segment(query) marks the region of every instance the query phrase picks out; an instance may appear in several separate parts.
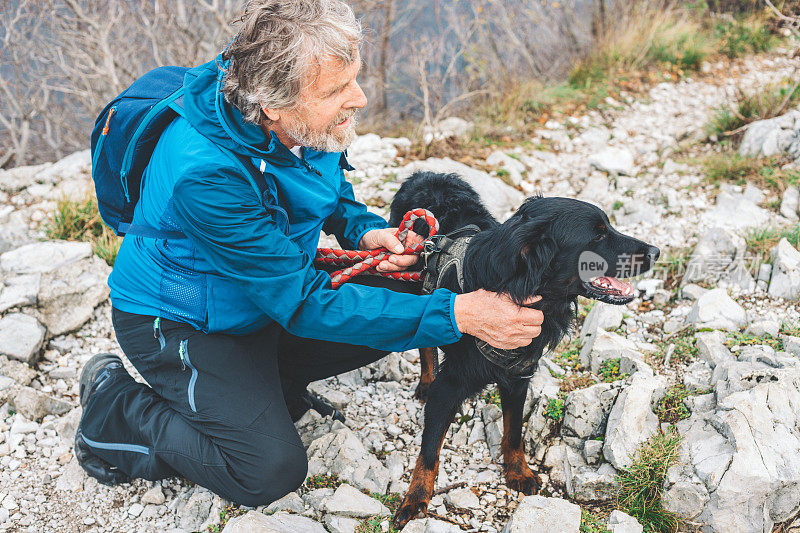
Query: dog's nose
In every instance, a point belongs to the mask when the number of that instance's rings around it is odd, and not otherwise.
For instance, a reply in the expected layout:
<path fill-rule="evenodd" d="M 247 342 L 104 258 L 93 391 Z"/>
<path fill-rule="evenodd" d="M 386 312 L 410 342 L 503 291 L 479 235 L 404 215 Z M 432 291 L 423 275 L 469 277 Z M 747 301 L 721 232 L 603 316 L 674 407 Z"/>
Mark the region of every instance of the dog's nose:
<path fill-rule="evenodd" d="M 652 246 L 648 246 L 647 251 L 647 255 L 652 265 L 656 262 L 660 255 L 660 251 L 659 248 Z"/>

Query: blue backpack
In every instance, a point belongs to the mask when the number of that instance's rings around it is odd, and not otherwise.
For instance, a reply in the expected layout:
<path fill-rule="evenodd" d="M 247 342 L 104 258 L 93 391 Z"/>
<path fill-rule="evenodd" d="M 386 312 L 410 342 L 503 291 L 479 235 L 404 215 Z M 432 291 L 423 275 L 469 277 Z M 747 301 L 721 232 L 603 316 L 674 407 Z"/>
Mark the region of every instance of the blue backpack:
<path fill-rule="evenodd" d="M 92 173 L 100 214 L 105 223 L 121 236 L 128 233 L 145 237 L 162 238 L 186 238 L 182 232 L 161 230 L 145 226 L 132 224 L 133 214 L 142 190 L 142 177 L 160 135 L 171 121 L 182 112 L 183 80 L 188 68 L 167 66 L 153 69 L 141 77 L 108 104 L 97 118 L 91 137 Z M 284 234 L 288 228 L 288 217 L 283 209 L 277 207 L 264 177 L 246 157 L 227 151 L 236 157 L 252 183 L 266 209 L 282 212 L 285 221 Z"/>

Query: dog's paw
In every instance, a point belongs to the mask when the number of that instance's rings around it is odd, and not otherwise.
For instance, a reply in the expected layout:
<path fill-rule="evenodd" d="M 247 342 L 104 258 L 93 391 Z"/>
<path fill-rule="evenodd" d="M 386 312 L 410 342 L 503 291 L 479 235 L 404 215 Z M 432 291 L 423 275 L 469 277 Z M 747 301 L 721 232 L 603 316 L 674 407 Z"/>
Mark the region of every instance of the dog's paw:
<path fill-rule="evenodd" d="M 420 402 L 425 403 L 427 399 L 429 389 L 432 382 L 420 381 L 417 386 L 414 393 L 414 398 L 418 399 Z"/>
<path fill-rule="evenodd" d="M 530 470 L 521 473 L 515 472 L 506 472 L 505 479 L 508 488 L 522 493 L 525 495 L 533 495 L 537 494 L 541 486 L 541 481 L 537 474 Z"/>
<path fill-rule="evenodd" d="M 401 505 L 396 511 L 392 520 L 392 526 L 399 531 L 410 521 L 416 518 L 425 518 L 428 505 L 428 501 L 422 501 L 412 500 L 407 496 Z"/>

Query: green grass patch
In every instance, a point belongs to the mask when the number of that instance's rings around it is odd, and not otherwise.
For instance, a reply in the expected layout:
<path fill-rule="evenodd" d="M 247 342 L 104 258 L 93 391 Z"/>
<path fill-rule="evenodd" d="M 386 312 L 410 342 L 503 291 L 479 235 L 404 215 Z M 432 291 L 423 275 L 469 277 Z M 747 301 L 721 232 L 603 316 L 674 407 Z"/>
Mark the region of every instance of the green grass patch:
<path fill-rule="evenodd" d="M 782 238 L 785 238 L 796 248 L 800 247 L 800 225 L 796 225 L 790 228 L 763 228 L 753 229 L 748 232 L 745 237 L 748 252 L 752 254 L 761 262 L 768 261 L 772 250 Z"/>
<path fill-rule="evenodd" d="M 654 411 L 661 422 L 675 423 L 690 416 L 690 410 L 682 403 L 686 398 L 693 394 L 681 384 L 669 388 L 663 397 L 657 403 Z"/>
<path fill-rule="evenodd" d="M 698 357 L 699 353 L 694 335 L 688 330 L 673 338 L 672 342 L 676 345 L 670 360 L 676 363 L 685 364 L 696 359 Z"/>
<path fill-rule="evenodd" d="M 398 530 L 392 527 L 390 519 L 386 517 L 373 516 L 362 520 L 356 528 L 356 533 L 385 533 L 380 524 L 388 520 L 389 526 L 388 533 L 398 533 Z M 385 494 L 379 493 L 373 493 L 365 490 L 361 491 L 384 504 L 393 514 L 403 501 L 403 495 L 396 493 Z"/>
<path fill-rule="evenodd" d="M 317 474 L 307 478 L 303 486 L 304 489 L 308 491 L 321 488 L 331 488 L 336 489 L 344 482 L 339 479 L 337 475 L 333 474 Z"/>
<path fill-rule="evenodd" d="M 793 336 L 796 337 L 800 337 L 800 322 L 795 323 L 786 323 L 781 326 L 779 333 L 783 335 Z"/>
<path fill-rule="evenodd" d="M 80 202 L 66 199 L 59 200 L 55 210 L 51 215 L 51 220 L 44 226 L 47 238 L 90 242 L 94 253 L 112 267 L 122 241 L 102 220 L 99 213 L 96 201 L 92 196 Z"/>
<path fill-rule="evenodd" d="M 624 373 L 620 373 L 620 358 L 611 358 L 603 361 L 600 365 L 598 372 L 603 382 L 612 382 L 626 377 L 630 374 Z"/>
<path fill-rule="evenodd" d="M 780 168 L 789 161 L 780 157 L 768 157 L 762 158 L 744 157 L 734 153 L 725 152 L 710 155 L 701 159 L 700 163 L 705 173 L 705 180 L 709 183 L 717 186 L 723 183 L 729 183 L 744 186 L 750 183 L 762 189 L 767 189 L 780 197 L 787 187 L 800 185 L 800 170 Z"/>
<path fill-rule="evenodd" d="M 663 10 L 639 7 L 632 10 L 629 20 L 618 31 L 610 32 L 607 39 L 594 47 L 593 53 L 575 66 L 569 76 L 569 84 L 576 88 L 585 89 L 607 87 L 626 82 L 635 77 L 647 77 L 647 74 L 661 73 L 661 78 L 681 77 L 688 72 L 698 70 L 703 60 L 713 52 L 713 35 L 697 21 L 678 10 Z"/>
<path fill-rule="evenodd" d="M 385 533 L 381 526 L 384 521 L 389 521 L 389 528 L 386 533 L 398 533 L 398 530 L 391 526 L 391 521 L 385 517 L 372 517 L 363 520 L 355 529 L 355 533 Z"/>
<path fill-rule="evenodd" d="M 553 353 L 553 361 L 566 370 L 571 370 L 576 371 L 581 369 L 580 360 L 580 352 L 581 350 L 577 340 L 572 340 L 562 349 Z"/>
<path fill-rule="evenodd" d="M 733 20 L 718 20 L 713 27 L 713 35 L 716 41 L 716 50 L 730 58 L 736 58 L 751 53 L 767 52 L 781 40 L 770 31 L 764 20 L 760 18 L 750 18 L 737 18 Z"/>
<path fill-rule="evenodd" d="M 737 331 L 738 332 L 728 332 L 725 344 L 729 349 L 735 346 L 745 346 L 766 345 L 777 351 L 783 350 L 783 344 L 781 340 L 768 335 L 761 337 Z"/>
<path fill-rule="evenodd" d="M 739 90 L 734 102 L 730 105 L 725 105 L 715 109 L 709 122 L 706 126 L 706 132 L 710 135 L 714 134 L 720 136 L 728 135 L 755 121 L 773 118 L 794 107 L 800 102 L 800 87 L 794 87 L 794 81 L 788 80 L 783 82 L 764 86 L 752 91 Z"/>
<path fill-rule="evenodd" d="M 543 414 L 547 418 L 559 422 L 563 421 L 564 413 L 564 397 L 563 393 L 559 393 L 559 397 L 555 399 L 549 399 Z"/>
<path fill-rule="evenodd" d="M 603 514 L 583 508 L 581 508 L 581 516 L 580 533 L 608 533 L 607 523 L 609 513 L 603 513 Z"/>
<path fill-rule="evenodd" d="M 207 533 L 218 533 L 223 530 L 230 519 L 246 514 L 249 510 L 234 506 L 227 506 L 219 512 L 219 524 L 209 525 L 206 529 Z"/>
<path fill-rule="evenodd" d="M 494 404 L 501 408 L 501 400 L 499 392 L 495 385 L 491 385 L 482 392 L 481 398 L 488 404 Z"/>
<path fill-rule="evenodd" d="M 644 527 L 644 531 L 653 532 L 675 532 L 678 526 L 678 518 L 672 513 L 664 509 L 661 496 L 668 468 L 677 462 L 681 437 L 674 428 L 667 433 L 655 435 L 639 447 L 629 468 L 621 472 L 618 477 L 620 487 L 617 499 L 617 507 L 638 520 Z"/>

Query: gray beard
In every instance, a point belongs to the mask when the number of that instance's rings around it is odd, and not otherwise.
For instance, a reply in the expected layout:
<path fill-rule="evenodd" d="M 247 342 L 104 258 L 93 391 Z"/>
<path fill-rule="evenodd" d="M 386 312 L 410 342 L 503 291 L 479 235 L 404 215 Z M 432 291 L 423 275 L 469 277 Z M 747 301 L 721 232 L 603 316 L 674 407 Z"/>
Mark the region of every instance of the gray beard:
<path fill-rule="evenodd" d="M 302 146 L 325 152 L 342 152 L 352 143 L 356 136 L 355 130 L 357 122 L 356 112 L 351 117 L 351 123 L 347 128 L 337 134 L 333 133 L 333 127 L 329 127 L 329 131 L 323 132 L 312 131 L 305 122 L 300 121 L 296 124 L 284 125 L 284 132 Z"/>

